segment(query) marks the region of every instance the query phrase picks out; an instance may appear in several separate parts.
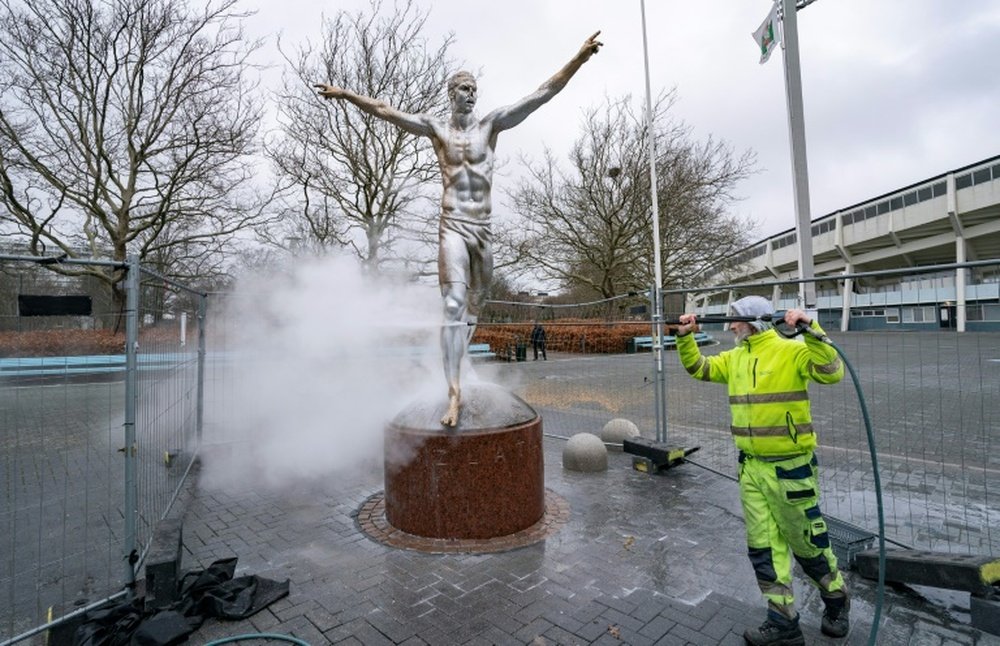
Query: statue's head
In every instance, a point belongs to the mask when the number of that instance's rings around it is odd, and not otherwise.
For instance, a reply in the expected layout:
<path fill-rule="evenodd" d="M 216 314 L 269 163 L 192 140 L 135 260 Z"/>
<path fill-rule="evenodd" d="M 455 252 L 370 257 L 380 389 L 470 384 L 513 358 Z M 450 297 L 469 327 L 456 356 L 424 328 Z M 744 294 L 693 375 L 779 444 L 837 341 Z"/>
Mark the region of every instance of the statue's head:
<path fill-rule="evenodd" d="M 475 105 L 477 96 L 477 86 L 475 77 L 470 73 L 466 71 L 459 71 L 450 77 L 447 86 L 449 98 L 453 112 L 462 113 L 471 113 Z"/>

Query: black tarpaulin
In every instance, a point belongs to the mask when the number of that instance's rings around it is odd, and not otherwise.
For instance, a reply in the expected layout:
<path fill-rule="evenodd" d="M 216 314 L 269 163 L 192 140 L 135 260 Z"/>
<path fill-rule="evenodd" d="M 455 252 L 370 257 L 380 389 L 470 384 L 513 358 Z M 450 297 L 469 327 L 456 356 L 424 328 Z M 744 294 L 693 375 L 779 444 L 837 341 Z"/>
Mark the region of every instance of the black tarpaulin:
<path fill-rule="evenodd" d="M 128 602 L 113 602 L 87 612 L 71 626 L 64 626 L 50 632 L 50 643 L 56 646 L 63 644 L 75 646 L 169 646 L 182 643 L 209 618 L 235 620 L 248 618 L 289 593 L 289 581 L 279 582 L 252 575 L 233 578 L 238 558 L 217 560 L 206 569 L 185 574 L 179 584 L 180 598 L 167 609 L 145 611 L 142 597 Z"/>
<path fill-rule="evenodd" d="M 248 618 L 274 601 L 288 595 L 289 581 L 279 582 L 255 576 L 245 576 L 233 578 L 237 559 L 231 558 L 217 561 L 204 571 L 187 573 L 180 582 L 180 600 L 176 603 L 185 616 L 199 615 L 207 617 L 235 620 Z"/>

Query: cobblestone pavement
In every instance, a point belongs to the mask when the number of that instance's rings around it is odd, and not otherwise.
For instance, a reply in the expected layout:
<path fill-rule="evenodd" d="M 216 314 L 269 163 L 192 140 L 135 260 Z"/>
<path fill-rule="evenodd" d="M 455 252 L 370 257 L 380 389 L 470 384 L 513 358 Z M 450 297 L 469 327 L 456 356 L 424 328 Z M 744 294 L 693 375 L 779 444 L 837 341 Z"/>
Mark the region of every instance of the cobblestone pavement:
<path fill-rule="evenodd" d="M 262 483 L 252 461 L 238 445 L 206 448 L 197 476 L 184 493 L 184 569 L 203 568 L 218 558 L 238 556 L 238 573 L 291 581 L 291 594 L 243 622 L 208 622 L 190 640 L 196 644 L 249 633 L 278 633 L 316 644 L 742 644 L 742 631 L 763 621 L 764 611 L 745 552 L 737 488 L 734 482 L 689 463 L 654 476 L 631 469 L 631 455 L 611 452 L 606 473 L 565 472 L 560 465 L 564 441 L 545 438 L 546 487 L 569 503 L 569 519 L 543 541 L 506 552 L 483 554 L 432 554 L 391 547 L 374 541 L 359 529 L 356 519 L 359 508 L 382 488 L 382 469 L 376 461 L 359 464 L 322 482 L 304 480 L 275 488 Z M 886 589 L 878 644 L 1000 645 L 1000 638 L 981 633 L 968 625 L 968 596 L 965 605 L 910 588 Z M 807 644 L 867 644 L 874 610 L 875 584 L 847 572 L 853 596 L 852 629 L 846 640 L 829 640 L 819 632 L 820 598 L 797 570 L 796 586 Z"/>

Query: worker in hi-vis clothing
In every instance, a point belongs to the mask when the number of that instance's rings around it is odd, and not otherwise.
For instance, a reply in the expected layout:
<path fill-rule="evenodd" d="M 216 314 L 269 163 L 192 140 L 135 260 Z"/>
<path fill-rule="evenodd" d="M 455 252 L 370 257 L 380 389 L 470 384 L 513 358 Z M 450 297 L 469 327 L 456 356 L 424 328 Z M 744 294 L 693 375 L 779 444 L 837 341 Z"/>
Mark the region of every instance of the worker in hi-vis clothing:
<path fill-rule="evenodd" d="M 826 523 L 820 511 L 815 434 L 812 423 L 807 387 L 810 381 L 825 385 L 840 382 L 845 370 L 834 348 L 806 333 L 803 341 L 782 338 L 767 320 L 729 323 L 737 346 L 714 356 L 703 356 L 690 333 L 696 329 L 696 315 L 687 313 L 679 318 L 676 345 L 681 363 L 694 379 L 727 384 L 731 413 L 731 432 L 739 452 L 739 483 L 750 560 L 760 589 L 768 603 L 767 619 L 760 627 L 745 631 L 744 638 L 750 645 L 804 645 L 794 600 L 792 581 L 792 555 L 820 591 L 825 607 L 821 627 L 823 634 L 841 638 L 848 633 L 849 597 L 830 544 Z M 774 313 L 770 301 L 760 296 L 746 296 L 731 304 L 732 317 L 766 317 Z M 787 310 L 783 320 L 790 326 L 806 325 L 821 333 L 823 329 L 800 309 Z"/>

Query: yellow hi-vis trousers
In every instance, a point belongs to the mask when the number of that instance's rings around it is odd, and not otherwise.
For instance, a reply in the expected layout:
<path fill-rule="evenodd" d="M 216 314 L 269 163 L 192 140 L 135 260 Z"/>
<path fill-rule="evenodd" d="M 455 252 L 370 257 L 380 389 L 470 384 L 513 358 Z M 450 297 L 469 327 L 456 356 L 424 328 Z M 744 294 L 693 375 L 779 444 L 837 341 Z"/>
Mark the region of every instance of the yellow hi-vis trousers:
<path fill-rule="evenodd" d="M 748 552 L 759 586 L 771 609 L 791 619 L 796 618 L 791 572 L 793 555 L 811 581 L 818 586 L 824 598 L 845 597 L 844 581 L 837 567 L 837 560 L 831 548 L 826 523 L 820 511 L 817 466 L 814 453 L 773 462 L 741 453 L 739 483 L 746 528 Z"/>

